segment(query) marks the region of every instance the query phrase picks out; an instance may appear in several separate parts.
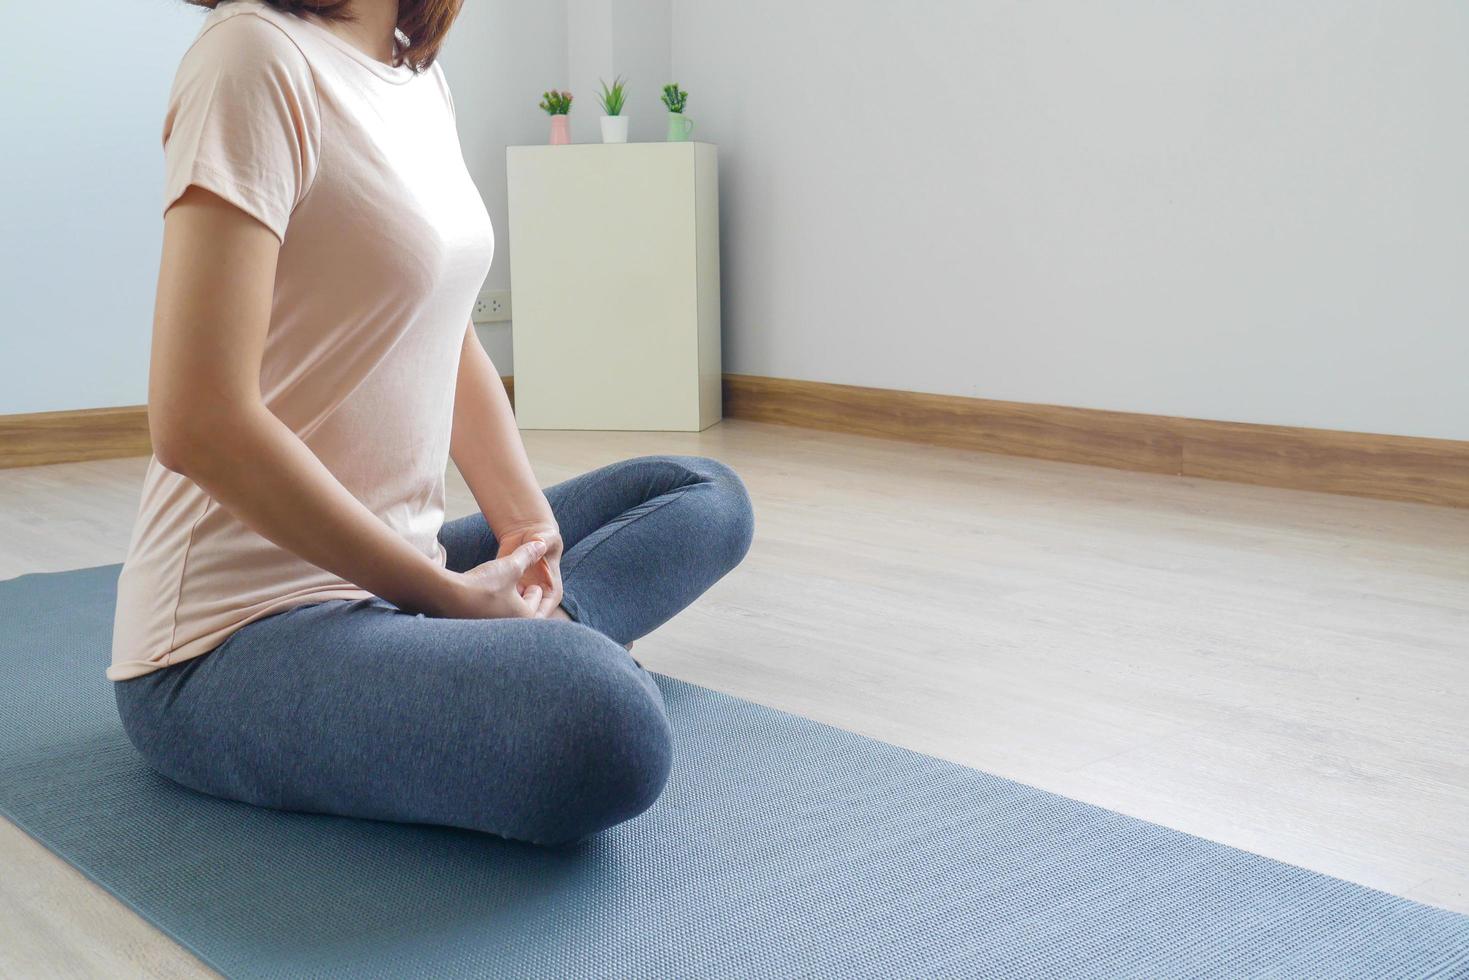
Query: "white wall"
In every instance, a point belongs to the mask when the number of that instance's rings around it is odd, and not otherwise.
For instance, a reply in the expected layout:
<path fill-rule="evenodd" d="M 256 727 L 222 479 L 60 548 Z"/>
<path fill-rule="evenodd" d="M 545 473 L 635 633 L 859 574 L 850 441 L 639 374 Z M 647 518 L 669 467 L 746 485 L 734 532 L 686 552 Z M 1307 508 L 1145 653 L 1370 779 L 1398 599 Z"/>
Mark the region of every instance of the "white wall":
<path fill-rule="evenodd" d="M 167 93 L 181 53 L 195 34 L 201 12 L 175 0 L 133 0 L 127 3 L 5 4 L 5 29 L 11 41 L 0 67 L 0 297 L 0 414 L 138 404 L 145 400 L 149 333 L 161 238 L 161 130 Z"/>
<path fill-rule="evenodd" d="M 628 101 L 622 113 L 630 117 L 629 138 L 634 141 L 662 140 L 666 132 L 666 111 L 659 100 L 662 86 L 671 80 L 671 0 L 566 0 L 568 27 L 568 84 L 575 97 L 570 122 L 574 142 L 599 142 L 601 109 L 598 101 L 602 80 L 611 83 L 619 74 L 626 80 Z"/>
<path fill-rule="evenodd" d="M 673 73 L 689 92 L 699 134 L 721 144 L 726 371 L 1013 400 L 1244 421 L 1469 439 L 1469 5 L 1449 0 L 1306 0 L 1223 3 L 943 0 L 915 5 L 843 0 L 677 0 L 673 12 Z"/>
<path fill-rule="evenodd" d="M 629 83 L 626 113 L 630 115 L 630 139 L 637 141 L 662 141 L 667 133 L 667 111 L 660 101 L 662 86 L 672 80 L 672 0 L 616 0 L 613 27 L 613 46 L 616 71 L 625 75 Z"/>

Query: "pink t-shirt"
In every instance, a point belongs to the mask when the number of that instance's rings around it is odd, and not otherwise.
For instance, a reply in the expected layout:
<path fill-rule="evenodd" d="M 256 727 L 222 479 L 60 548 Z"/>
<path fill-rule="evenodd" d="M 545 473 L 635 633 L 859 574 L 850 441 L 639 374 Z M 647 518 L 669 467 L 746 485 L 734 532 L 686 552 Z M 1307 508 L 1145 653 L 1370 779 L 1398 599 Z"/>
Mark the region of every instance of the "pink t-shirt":
<path fill-rule="evenodd" d="M 255 0 L 229 0 L 211 12 L 177 72 L 164 123 L 166 173 L 164 211 L 192 184 L 209 190 L 254 216 L 282 239 L 260 381 L 265 405 L 300 437 L 345 487 L 395 531 L 441 565 L 445 557 L 436 537 L 444 517 L 444 482 L 459 354 L 473 304 L 491 263 L 494 236 L 488 215 L 462 159 L 448 86 L 438 65 L 421 74 L 377 61 L 315 21 L 277 11 Z M 188 479 L 162 468 L 154 458 L 148 466 L 137 520 L 119 585 L 110 680 L 126 680 L 206 653 L 246 623 L 299 604 L 370 595 L 255 534 Z"/>

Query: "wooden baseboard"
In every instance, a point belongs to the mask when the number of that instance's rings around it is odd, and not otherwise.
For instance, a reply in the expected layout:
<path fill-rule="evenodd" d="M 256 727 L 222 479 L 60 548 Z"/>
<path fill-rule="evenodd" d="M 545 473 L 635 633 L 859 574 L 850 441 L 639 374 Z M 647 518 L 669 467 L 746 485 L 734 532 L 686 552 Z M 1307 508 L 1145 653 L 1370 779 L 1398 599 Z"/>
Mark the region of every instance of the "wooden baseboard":
<path fill-rule="evenodd" d="M 891 438 L 972 450 L 1157 473 L 1455 507 L 1469 507 L 1469 442 L 1191 419 L 1000 401 L 731 374 L 724 376 L 724 417 Z M 144 455 L 151 452 L 145 406 L 0 416 L 0 468 Z M 514 378 L 502 378 L 513 403 Z"/>
<path fill-rule="evenodd" d="M 724 413 L 726 417 L 893 438 L 966 449 L 1149 472 L 1456 507 L 1469 507 L 1469 442 L 1203 420 L 1000 401 L 742 375 L 724 375 Z"/>
<path fill-rule="evenodd" d="M 145 455 L 151 452 L 146 410 L 144 406 L 121 407 L 0 416 L 0 468 L 26 466 L 130 456 Z"/>
<path fill-rule="evenodd" d="M 123 407 L 9 415 L 0 415 L 0 469 L 27 466 L 146 455 L 152 453 L 145 405 Z M 513 405 L 515 383 L 511 375 L 502 378 Z"/>

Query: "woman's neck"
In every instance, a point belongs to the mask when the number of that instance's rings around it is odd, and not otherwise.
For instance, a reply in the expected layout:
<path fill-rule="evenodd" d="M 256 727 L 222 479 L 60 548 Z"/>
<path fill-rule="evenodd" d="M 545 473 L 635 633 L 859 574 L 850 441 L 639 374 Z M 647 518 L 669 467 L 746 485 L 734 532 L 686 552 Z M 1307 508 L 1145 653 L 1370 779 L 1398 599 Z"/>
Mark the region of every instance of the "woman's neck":
<path fill-rule="evenodd" d="M 370 56 L 388 64 L 392 63 L 396 50 L 396 30 L 399 13 L 399 0 L 352 0 L 350 7 L 352 19 L 332 22 L 331 28 Z"/>

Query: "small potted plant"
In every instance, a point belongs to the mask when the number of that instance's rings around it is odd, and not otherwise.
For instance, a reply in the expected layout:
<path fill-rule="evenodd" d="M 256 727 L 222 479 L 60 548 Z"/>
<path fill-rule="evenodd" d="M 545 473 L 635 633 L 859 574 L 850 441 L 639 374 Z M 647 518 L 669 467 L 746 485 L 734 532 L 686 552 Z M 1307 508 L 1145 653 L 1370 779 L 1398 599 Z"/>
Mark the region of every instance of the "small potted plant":
<path fill-rule="evenodd" d="M 628 142 L 629 117 L 622 115 L 626 99 L 626 83 L 619 75 L 609 87 L 605 80 L 601 81 L 602 91 L 598 98 L 605 113 L 600 120 L 603 143 L 624 143 Z"/>
<path fill-rule="evenodd" d="M 567 145 L 571 142 L 567 117 L 571 108 L 573 97 L 569 91 L 552 90 L 544 93 L 539 107 L 551 116 L 550 145 Z"/>
<path fill-rule="evenodd" d="M 688 141 L 694 123 L 683 114 L 688 101 L 688 93 L 680 89 L 677 83 L 669 83 L 663 87 L 661 99 L 669 112 L 667 135 L 667 141 Z"/>

